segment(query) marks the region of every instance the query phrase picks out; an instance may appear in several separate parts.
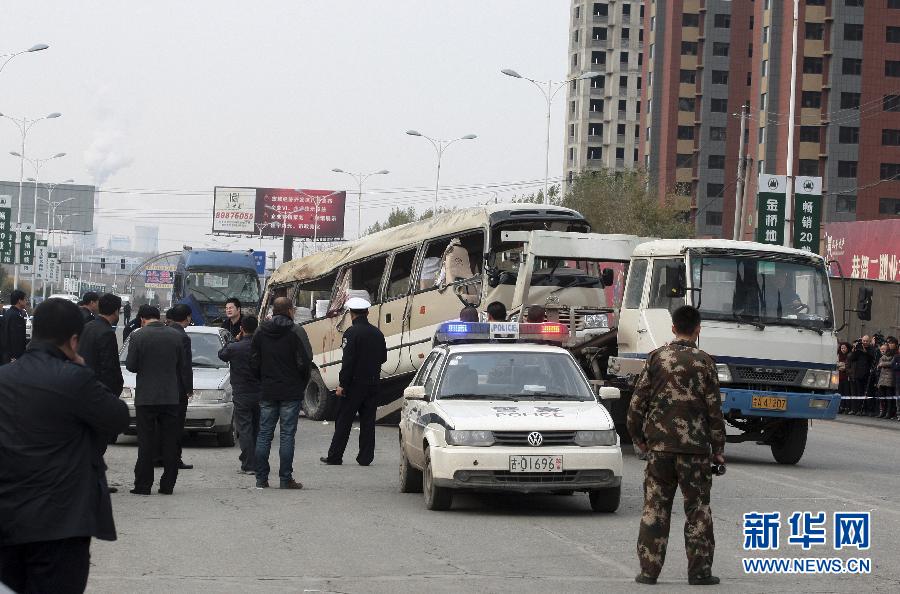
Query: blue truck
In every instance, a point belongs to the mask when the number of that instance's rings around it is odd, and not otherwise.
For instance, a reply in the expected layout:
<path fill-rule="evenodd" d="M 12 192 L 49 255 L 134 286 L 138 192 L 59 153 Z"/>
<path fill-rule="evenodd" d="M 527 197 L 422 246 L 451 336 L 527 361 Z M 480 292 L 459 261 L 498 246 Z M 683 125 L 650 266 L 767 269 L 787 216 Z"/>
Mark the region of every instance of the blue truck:
<path fill-rule="evenodd" d="M 186 246 L 179 258 L 175 274 L 172 300 L 173 304 L 185 303 L 192 307 L 194 323 L 198 325 L 220 325 L 225 319 L 224 309 L 226 300 L 233 297 L 238 299 L 248 311 L 257 309 L 260 295 L 260 284 L 253 250 L 235 251 L 211 249 L 193 249 Z"/>

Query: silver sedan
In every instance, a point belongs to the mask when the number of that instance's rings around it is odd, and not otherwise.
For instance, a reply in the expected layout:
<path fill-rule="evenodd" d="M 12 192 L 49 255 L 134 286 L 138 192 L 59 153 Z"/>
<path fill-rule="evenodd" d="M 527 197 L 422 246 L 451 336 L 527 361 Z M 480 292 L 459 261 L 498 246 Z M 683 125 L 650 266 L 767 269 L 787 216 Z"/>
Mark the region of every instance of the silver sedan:
<path fill-rule="evenodd" d="M 190 399 L 187 410 L 184 431 L 192 435 L 200 433 L 215 433 L 219 446 L 234 447 L 236 436 L 233 413 L 232 391 L 228 364 L 218 359 L 218 351 L 226 342 L 228 333 L 220 328 L 200 326 L 188 326 L 186 331 L 191 339 L 192 353 L 194 393 Z M 125 368 L 125 364 L 130 338 L 123 346 L 120 352 L 120 360 L 125 386 L 122 397 L 128 405 L 131 417 L 130 427 L 126 434 L 135 435 L 136 425 L 133 394 L 136 381 L 136 376 Z"/>

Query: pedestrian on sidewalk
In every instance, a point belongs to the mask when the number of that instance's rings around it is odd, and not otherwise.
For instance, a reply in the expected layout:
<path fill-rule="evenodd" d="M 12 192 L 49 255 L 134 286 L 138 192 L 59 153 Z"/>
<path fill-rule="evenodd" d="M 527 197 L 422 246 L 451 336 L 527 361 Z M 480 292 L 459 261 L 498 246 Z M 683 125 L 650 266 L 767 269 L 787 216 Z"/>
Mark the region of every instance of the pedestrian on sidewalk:
<path fill-rule="evenodd" d="M 100 446 L 111 435 L 116 435 L 129 427 L 129 413 L 126 404 L 114 396 L 83 363 L 77 351 L 83 321 L 77 305 L 65 299 L 50 298 L 37 307 L 33 321 L 33 339 L 26 352 L 14 364 L 0 368 L 0 538 L 0 582 L 15 592 L 81 593 L 85 590 L 89 572 L 91 539 L 116 540 L 116 533 Z"/>
<path fill-rule="evenodd" d="M 368 321 L 367 315 L 371 304 L 363 298 L 351 298 L 345 304 L 351 315 L 352 325 L 344 334 L 342 345 L 343 353 L 342 363 L 336 395 L 339 399 L 339 408 L 333 436 L 327 456 L 319 458 L 322 463 L 330 465 L 340 465 L 347 445 L 354 420 L 358 413 L 360 421 L 359 452 L 356 459 L 359 465 L 368 466 L 374 461 L 375 441 L 375 424 L 378 401 L 378 383 L 380 379 L 381 366 L 387 359 L 385 338 L 382 332 Z"/>
<path fill-rule="evenodd" d="M 676 489 L 680 488 L 684 499 L 685 519 L 685 546 L 688 559 L 688 580 L 691 585 L 716 585 L 720 579 L 711 574 L 714 550 L 713 518 L 710 507 L 711 463 L 724 464 L 725 428 L 716 366 L 710 356 L 697 348 L 701 322 L 700 311 L 690 306 L 681 306 L 672 313 L 674 341 L 650 353 L 635 387 L 627 415 L 627 426 L 637 450 L 647 456 L 644 487 L 644 504 L 637 546 L 641 572 L 636 578 L 637 583 L 655 584 L 663 566 L 670 529 L 671 509 Z"/>
<path fill-rule="evenodd" d="M 895 360 L 898 356 L 893 350 L 890 343 L 886 341 L 880 347 L 881 356 L 877 364 L 878 375 L 877 382 L 879 401 L 879 418 L 892 418 L 896 416 L 897 412 L 895 406 L 894 394 L 895 390 Z"/>
<path fill-rule="evenodd" d="M 130 323 L 132 310 L 130 302 L 125 302 L 123 308 L 122 312 L 124 317 L 124 323 L 126 324 Z"/>
<path fill-rule="evenodd" d="M 245 474 L 256 474 L 255 450 L 259 432 L 261 387 L 259 379 L 251 367 L 251 343 L 258 326 L 258 319 L 252 315 L 241 318 L 241 328 L 235 340 L 225 345 L 218 353 L 220 360 L 230 363 L 230 382 L 232 388 L 235 422 L 239 436 L 241 472 Z"/>
<path fill-rule="evenodd" d="M 13 290 L 10 295 L 10 307 L 4 311 L 2 319 L 2 337 L 2 354 L 1 364 L 6 364 L 15 361 L 26 352 L 27 338 L 26 306 L 27 302 L 26 295 L 22 290 Z"/>
<path fill-rule="evenodd" d="M 256 448 L 256 488 L 269 488 L 269 456 L 276 424 L 280 424 L 279 465 L 280 488 L 285 489 L 302 489 L 302 484 L 293 479 L 293 464 L 296 434 L 301 402 L 311 373 L 312 352 L 304 329 L 293 322 L 294 306 L 287 297 L 279 297 L 274 300 L 272 319 L 263 322 L 251 340 L 251 365 L 261 382 L 260 425 Z"/>
<path fill-rule="evenodd" d="M 849 376 L 851 391 L 853 397 L 849 414 L 861 416 L 865 414 L 865 400 L 867 393 L 867 388 L 869 375 L 872 364 L 871 354 L 864 341 L 869 338 L 865 335 L 863 338 L 855 342 L 852 350 L 847 359 L 849 366 Z"/>
<path fill-rule="evenodd" d="M 887 342 L 890 346 L 892 351 L 895 355 L 893 363 L 894 379 L 894 386 L 895 414 L 892 420 L 900 421 L 900 348 L 898 348 L 898 341 L 897 337 L 891 336 L 887 338 Z"/>
<path fill-rule="evenodd" d="M 183 364 L 183 342 L 179 332 L 161 323 L 159 309 L 149 306 L 141 306 L 140 314 L 142 327 L 134 332 L 130 338 L 125 368 L 137 375 L 134 397 L 138 445 L 138 454 L 135 466 L 135 483 L 131 493 L 139 495 L 149 495 L 154 481 L 154 460 L 157 450 L 161 448 L 164 470 L 159 485 L 159 494 L 172 495 L 178 473 L 178 438 L 184 427 L 178 425 L 180 387 L 179 380 Z"/>
<path fill-rule="evenodd" d="M 169 327 L 179 332 L 182 344 L 182 361 L 178 378 L 179 394 L 178 424 L 181 429 L 178 433 L 178 466 L 180 470 L 193 469 L 193 464 L 186 464 L 183 460 L 183 432 L 189 400 L 193 393 L 193 376 L 192 349 L 190 336 L 186 333 L 185 328 L 191 325 L 191 308 L 185 304 L 178 304 L 167 310 L 166 317 Z"/>
<path fill-rule="evenodd" d="M 842 397 L 839 412 L 843 414 L 849 412 L 852 400 L 846 397 L 850 396 L 849 381 L 849 370 L 848 359 L 851 347 L 849 343 L 843 341 L 839 343 L 837 354 L 838 360 L 837 367 L 839 375 L 839 380 L 838 391 Z"/>

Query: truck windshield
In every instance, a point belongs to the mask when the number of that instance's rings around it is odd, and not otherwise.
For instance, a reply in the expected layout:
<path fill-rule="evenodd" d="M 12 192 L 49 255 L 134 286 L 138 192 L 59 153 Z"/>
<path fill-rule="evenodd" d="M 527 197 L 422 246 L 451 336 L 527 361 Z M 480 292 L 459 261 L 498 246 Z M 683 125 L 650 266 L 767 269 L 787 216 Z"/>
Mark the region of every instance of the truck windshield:
<path fill-rule="evenodd" d="M 508 400 L 556 400 L 589 401 L 594 399 L 591 390 L 571 356 L 565 353 L 497 351 L 493 352 L 459 353 L 450 355 L 437 397 L 444 399 Z"/>
<path fill-rule="evenodd" d="M 747 321 L 762 324 L 794 325 L 820 330 L 833 327 L 833 316 L 825 269 L 802 261 L 766 259 L 755 256 L 693 256 L 691 261 L 693 289 L 701 289 L 694 299 L 705 319 Z"/>
<path fill-rule="evenodd" d="M 227 299 L 234 297 L 238 298 L 242 303 L 256 303 L 259 299 L 259 288 L 258 279 L 255 273 L 243 272 L 215 271 L 190 271 L 185 273 L 185 295 L 193 295 L 200 303 L 213 303 L 224 304 Z"/>

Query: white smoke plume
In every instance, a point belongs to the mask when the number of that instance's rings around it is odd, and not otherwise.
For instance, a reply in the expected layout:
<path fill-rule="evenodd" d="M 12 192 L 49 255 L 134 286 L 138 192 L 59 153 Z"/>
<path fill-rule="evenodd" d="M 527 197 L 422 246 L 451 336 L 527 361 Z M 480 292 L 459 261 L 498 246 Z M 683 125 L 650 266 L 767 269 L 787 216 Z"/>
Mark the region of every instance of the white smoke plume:
<path fill-rule="evenodd" d="M 96 122 L 91 143 L 84 153 L 84 160 L 87 171 L 91 176 L 95 186 L 102 187 L 113 175 L 133 162 L 133 158 L 128 150 L 127 141 L 124 130 L 127 129 L 124 114 L 116 110 L 115 106 L 123 104 L 113 99 L 110 89 L 106 87 L 99 90 L 97 97 L 98 103 L 96 117 Z"/>

